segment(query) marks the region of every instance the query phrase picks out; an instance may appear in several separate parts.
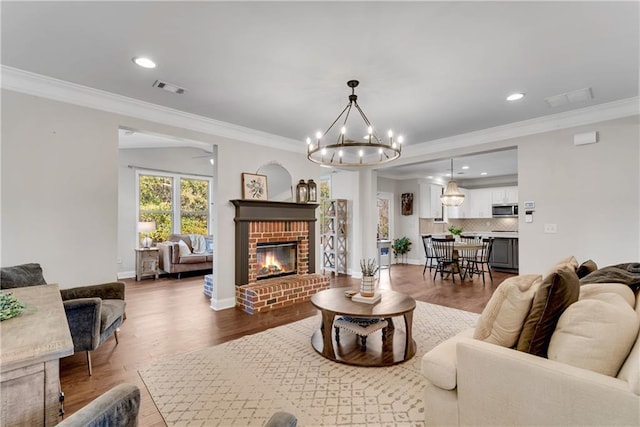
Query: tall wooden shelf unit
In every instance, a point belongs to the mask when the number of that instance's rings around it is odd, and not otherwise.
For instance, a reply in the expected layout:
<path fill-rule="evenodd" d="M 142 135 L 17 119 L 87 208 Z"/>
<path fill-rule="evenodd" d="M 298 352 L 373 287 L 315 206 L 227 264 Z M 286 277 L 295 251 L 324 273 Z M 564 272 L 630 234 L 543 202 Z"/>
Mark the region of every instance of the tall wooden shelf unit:
<path fill-rule="evenodd" d="M 324 230 L 322 230 L 322 265 L 324 270 L 336 273 L 347 274 L 347 200 L 343 199 L 331 199 L 326 206 Z"/>

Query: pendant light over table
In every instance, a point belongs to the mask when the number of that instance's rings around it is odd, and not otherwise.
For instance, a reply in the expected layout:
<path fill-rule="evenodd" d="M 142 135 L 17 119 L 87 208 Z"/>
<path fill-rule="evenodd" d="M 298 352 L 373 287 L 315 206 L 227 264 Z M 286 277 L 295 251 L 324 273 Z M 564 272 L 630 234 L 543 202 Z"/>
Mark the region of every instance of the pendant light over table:
<path fill-rule="evenodd" d="M 456 181 L 453 178 L 453 159 L 451 159 L 451 174 L 450 179 L 444 192 L 440 197 L 441 203 L 445 206 L 460 206 L 464 201 L 465 195 L 459 191 Z"/>

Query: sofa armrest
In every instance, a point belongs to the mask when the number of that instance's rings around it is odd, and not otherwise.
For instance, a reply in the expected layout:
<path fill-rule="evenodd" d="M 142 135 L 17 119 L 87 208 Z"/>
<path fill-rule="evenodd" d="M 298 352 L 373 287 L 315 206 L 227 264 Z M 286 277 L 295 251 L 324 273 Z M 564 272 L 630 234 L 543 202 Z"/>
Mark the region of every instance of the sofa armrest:
<path fill-rule="evenodd" d="M 179 263 L 179 244 L 175 242 L 167 241 L 165 242 L 161 242 L 157 244 L 159 250 L 160 266 L 167 266 L 171 264 L 175 264 Z"/>
<path fill-rule="evenodd" d="M 116 386 L 100 396 L 81 409 L 62 421 L 58 426 L 67 427 L 102 426 L 136 426 L 140 404 L 140 390 L 136 385 L 124 383 Z"/>
<path fill-rule="evenodd" d="M 80 298 L 90 298 L 113 299 L 118 299 L 125 300 L 125 284 L 122 282 L 112 282 L 110 283 L 65 289 L 60 290 L 63 301 Z"/>
<path fill-rule="evenodd" d="M 475 331 L 474 327 L 461 332 L 454 336 L 440 343 L 423 356 L 421 366 L 421 370 L 424 376 L 433 384 L 444 390 L 454 390 L 457 385 L 457 343 L 464 338 L 472 338 Z"/>
<path fill-rule="evenodd" d="M 457 383 L 460 424 L 493 425 L 640 425 L 640 397 L 631 392 L 626 381 L 514 350 L 472 339 L 463 339 L 457 343 Z"/>
<path fill-rule="evenodd" d="M 63 301 L 64 308 L 73 342 L 75 352 L 96 350 L 100 342 L 100 329 L 102 298 L 79 298 Z"/>

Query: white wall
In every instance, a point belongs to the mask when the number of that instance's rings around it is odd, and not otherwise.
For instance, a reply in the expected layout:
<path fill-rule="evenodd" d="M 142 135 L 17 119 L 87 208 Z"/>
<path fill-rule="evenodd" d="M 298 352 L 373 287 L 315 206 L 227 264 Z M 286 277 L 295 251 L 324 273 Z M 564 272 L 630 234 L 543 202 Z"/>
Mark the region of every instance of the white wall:
<path fill-rule="evenodd" d="M 117 190 L 117 159 L 118 127 L 115 118 L 93 110 L 2 90 L 2 216 L 2 265 L 6 266 L 38 261 L 42 265 L 47 283 L 59 283 L 62 288 L 116 280 Z"/>
<path fill-rule="evenodd" d="M 419 184 L 418 180 L 413 179 L 411 180 L 400 180 L 397 184 L 397 191 L 394 202 L 395 216 L 395 232 L 394 234 L 396 239 L 405 236 L 409 238 L 412 244 L 411 249 L 406 257 L 406 262 L 410 264 L 424 264 L 424 252 L 419 231 L 419 215 L 420 197 Z M 413 215 L 402 215 L 401 200 L 402 193 L 413 193 Z M 402 262 L 399 256 L 396 262 Z"/>
<path fill-rule="evenodd" d="M 519 221 L 520 247 L 520 273 L 543 273 L 557 261 L 572 254 L 581 262 L 591 258 L 600 266 L 640 260 L 640 147 L 638 116 L 592 125 L 540 134 L 518 140 L 519 190 L 519 202 L 535 201 L 534 223 L 525 223 L 522 214 Z M 573 134 L 598 130 L 600 143 L 576 147 L 573 143 Z M 557 234 L 544 233 L 544 223 L 557 224 Z"/>
<path fill-rule="evenodd" d="M 219 179 L 217 183 L 218 235 L 215 239 L 218 269 L 212 304 L 215 309 L 232 305 L 235 289 L 234 266 L 234 220 L 235 210 L 229 200 L 241 198 L 241 172 L 254 172 L 265 163 L 276 161 L 288 169 L 294 179 L 318 179 L 321 168 L 310 163 L 304 155 L 215 136 L 115 114 L 90 109 L 2 89 L 2 184 L 1 226 L 2 230 L 2 266 L 38 261 L 43 267 L 48 282 L 59 283 L 64 288 L 113 280 L 117 278 L 118 194 L 118 130 L 120 126 L 138 130 L 217 145 Z"/>

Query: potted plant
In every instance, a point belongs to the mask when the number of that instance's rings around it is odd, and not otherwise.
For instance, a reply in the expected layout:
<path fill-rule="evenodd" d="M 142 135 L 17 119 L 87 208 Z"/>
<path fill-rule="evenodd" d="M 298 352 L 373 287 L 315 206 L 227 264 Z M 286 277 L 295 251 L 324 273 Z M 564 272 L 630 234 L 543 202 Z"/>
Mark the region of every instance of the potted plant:
<path fill-rule="evenodd" d="M 463 229 L 462 227 L 458 228 L 456 226 L 452 225 L 448 228 L 448 230 L 455 238 L 458 242 L 460 240 L 460 236 L 463 231 Z"/>
<path fill-rule="evenodd" d="M 372 297 L 375 295 L 376 281 L 375 275 L 379 269 L 379 267 L 376 263 L 374 259 L 366 259 L 368 260 L 361 259 L 360 263 L 362 275 L 362 279 L 360 289 L 360 295 L 364 297 Z"/>
<path fill-rule="evenodd" d="M 394 240 L 392 248 L 394 255 L 397 261 L 398 256 L 406 257 L 406 254 L 411 250 L 411 246 L 412 242 L 405 235 L 401 238 Z"/>

